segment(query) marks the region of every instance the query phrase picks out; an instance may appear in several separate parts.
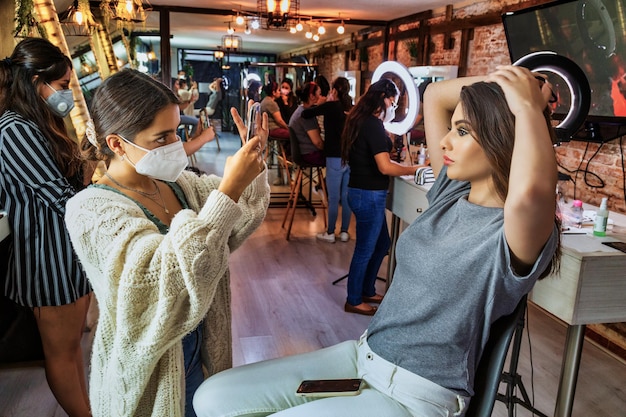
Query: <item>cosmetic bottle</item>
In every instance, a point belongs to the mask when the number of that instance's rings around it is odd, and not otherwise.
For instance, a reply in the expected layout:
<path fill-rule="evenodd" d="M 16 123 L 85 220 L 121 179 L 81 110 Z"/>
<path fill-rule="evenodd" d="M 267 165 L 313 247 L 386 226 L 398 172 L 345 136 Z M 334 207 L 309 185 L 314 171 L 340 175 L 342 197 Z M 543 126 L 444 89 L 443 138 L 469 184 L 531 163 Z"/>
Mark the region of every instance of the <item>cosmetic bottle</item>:
<path fill-rule="evenodd" d="M 583 216 L 583 212 L 582 201 L 580 200 L 574 200 L 572 204 L 571 212 L 572 216 L 572 222 L 576 227 L 581 228 L 582 226 Z"/>
<path fill-rule="evenodd" d="M 599 236 L 601 237 L 606 235 L 606 231 L 608 218 L 608 211 L 607 206 L 608 198 L 603 198 L 599 209 L 596 213 L 596 217 L 594 222 L 593 233 L 594 236 Z"/>

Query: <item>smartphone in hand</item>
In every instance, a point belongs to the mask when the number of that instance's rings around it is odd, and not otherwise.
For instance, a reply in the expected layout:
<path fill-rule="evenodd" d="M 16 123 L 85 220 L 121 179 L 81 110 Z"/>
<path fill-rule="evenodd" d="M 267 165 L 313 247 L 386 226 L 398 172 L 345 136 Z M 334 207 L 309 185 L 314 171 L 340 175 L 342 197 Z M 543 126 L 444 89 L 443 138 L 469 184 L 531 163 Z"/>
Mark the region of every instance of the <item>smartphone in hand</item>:
<path fill-rule="evenodd" d="M 360 394 L 362 382 L 362 379 L 329 379 L 325 380 L 303 380 L 296 392 L 297 396 L 316 397 L 349 396 L 354 396 Z"/>

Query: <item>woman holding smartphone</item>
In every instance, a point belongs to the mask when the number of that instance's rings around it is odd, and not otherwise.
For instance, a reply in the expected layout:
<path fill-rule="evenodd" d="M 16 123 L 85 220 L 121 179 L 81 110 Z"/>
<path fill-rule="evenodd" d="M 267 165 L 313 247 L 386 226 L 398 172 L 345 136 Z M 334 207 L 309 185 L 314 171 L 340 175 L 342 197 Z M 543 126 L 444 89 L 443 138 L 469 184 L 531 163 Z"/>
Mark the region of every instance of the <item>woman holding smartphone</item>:
<path fill-rule="evenodd" d="M 168 87 L 140 72 L 126 69 L 111 76 L 98 87 L 92 102 L 92 122 L 87 130 L 85 157 L 89 160 L 104 160 L 109 168 L 103 177 L 68 201 L 66 222 L 73 245 L 92 285 L 99 303 L 100 315 L 93 346 L 89 392 L 94 416 L 143 416 L 194 417 L 190 399 L 206 373 L 210 375 L 231 366 L 231 323 L 228 257 L 262 223 L 269 201 L 269 188 L 262 154 L 267 138 L 267 118 L 257 118 L 257 137 L 247 139 L 245 126 L 235 109 L 231 110 L 244 144 L 226 163 L 223 178 L 186 171 L 187 156 L 176 131 L 180 121 L 177 98 Z"/>

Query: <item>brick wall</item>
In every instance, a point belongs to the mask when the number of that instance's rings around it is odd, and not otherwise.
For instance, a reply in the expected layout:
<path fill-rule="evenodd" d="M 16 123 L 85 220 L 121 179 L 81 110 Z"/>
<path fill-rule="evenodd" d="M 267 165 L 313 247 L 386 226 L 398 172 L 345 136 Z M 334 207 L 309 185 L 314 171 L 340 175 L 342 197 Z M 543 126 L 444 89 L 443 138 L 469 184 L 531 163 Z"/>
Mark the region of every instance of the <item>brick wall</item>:
<path fill-rule="evenodd" d="M 565 195 L 570 198 L 575 197 L 591 204 L 598 206 L 602 197 L 609 197 L 609 210 L 626 213 L 622 160 L 623 146 L 620 148 L 620 138 L 601 144 L 574 141 L 563 144 L 556 149 L 560 170 L 569 174 L 575 182 L 569 182 L 565 188 Z M 494 70 L 497 65 L 510 63 L 504 29 L 502 23 L 474 28 L 474 39 L 470 41 L 466 75 L 484 74 Z M 364 79 L 363 88 L 367 88 L 372 71 L 384 60 L 382 45 L 367 47 L 367 63 L 361 63 L 360 56 L 362 51 L 353 51 L 355 59 L 346 61 L 344 52 L 316 57 L 316 61 L 320 66 L 320 71 L 331 81 L 341 70 L 362 70 Z M 455 41 L 453 49 L 444 49 L 444 34 L 432 35 L 427 65 L 460 65 L 461 32 L 457 31 L 451 34 Z M 504 7 L 514 5 L 536 5 L 538 0 L 521 1 L 517 0 L 480 1 L 454 9 L 453 18 L 463 18 L 482 15 L 490 12 L 499 11 Z M 395 59 L 407 66 L 411 65 L 410 57 L 403 42 L 389 44 L 389 59 Z M 440 13 L 435 13 L 429 24 L 439 23 L 444 20 Z"/>

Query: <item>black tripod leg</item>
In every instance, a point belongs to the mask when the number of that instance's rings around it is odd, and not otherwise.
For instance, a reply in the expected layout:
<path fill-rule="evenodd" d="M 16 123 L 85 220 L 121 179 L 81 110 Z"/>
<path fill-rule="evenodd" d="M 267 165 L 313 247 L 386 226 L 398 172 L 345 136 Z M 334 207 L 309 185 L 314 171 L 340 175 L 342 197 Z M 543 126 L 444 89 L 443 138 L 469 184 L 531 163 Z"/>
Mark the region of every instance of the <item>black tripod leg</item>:
<path fill-rule="evenodd" d="M 332 285 L 335 285 L 341 281 L 347 278 L 349 274 L 346 274 L 344 275 L 332 282 Z"/>
<path fill-rule="evenodd" d="M 497 394 L 497 399 L 505 404 L 507 408 L 509 417 L 513 417 L 515 405 L 519 404 L 539 417 L 549 417 L 536 409 L 531 402 L 521 379 L 521 375 L 517 373 L 518 366 L 524 327 L 524 316 L 522 315 L 517 323 L 514 335 L 513 346 L 509 367 L 509 372 L 502 373 L 502 380 L 507 386 L 505 395 Z M 518 398 L 515 393 L 515 389 L 519 387 L 523 399 Z"/>

